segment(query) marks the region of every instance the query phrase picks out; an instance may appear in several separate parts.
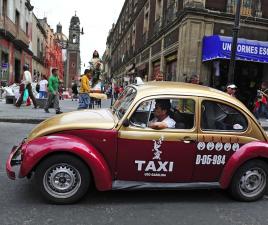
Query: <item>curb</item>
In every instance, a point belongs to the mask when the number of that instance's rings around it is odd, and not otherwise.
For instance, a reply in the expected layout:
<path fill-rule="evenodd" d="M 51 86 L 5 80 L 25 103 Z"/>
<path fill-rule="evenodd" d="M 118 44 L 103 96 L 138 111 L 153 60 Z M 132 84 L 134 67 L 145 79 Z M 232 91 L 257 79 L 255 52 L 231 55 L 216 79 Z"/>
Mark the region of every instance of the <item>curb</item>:
<path fill-rule="evenodd" d="M 0 118 L 0 122 L 13 123 L 21 123 L 34 124 L 38 124 L 42 122 L 48 118 L 44 119 L 25 119 L 21 118 L 23 119 L 7 118 Z"/>

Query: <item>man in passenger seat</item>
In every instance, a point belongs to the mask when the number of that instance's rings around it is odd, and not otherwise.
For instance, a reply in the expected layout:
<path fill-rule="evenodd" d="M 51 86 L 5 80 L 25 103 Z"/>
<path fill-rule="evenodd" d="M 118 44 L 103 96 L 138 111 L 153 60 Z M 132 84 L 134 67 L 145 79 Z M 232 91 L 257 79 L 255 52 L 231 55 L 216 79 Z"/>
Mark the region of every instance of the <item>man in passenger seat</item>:
<path fill-rule="evenodd" d="M 154 117 L 149 123 L 149 127 L 153 129 L 159 130 L 167 128 L 175 128 L 176 123 L 169 115 L 171 107 L 170 100 L 168 99 L 157 99 L 156 102 L 154 113 Z"/>

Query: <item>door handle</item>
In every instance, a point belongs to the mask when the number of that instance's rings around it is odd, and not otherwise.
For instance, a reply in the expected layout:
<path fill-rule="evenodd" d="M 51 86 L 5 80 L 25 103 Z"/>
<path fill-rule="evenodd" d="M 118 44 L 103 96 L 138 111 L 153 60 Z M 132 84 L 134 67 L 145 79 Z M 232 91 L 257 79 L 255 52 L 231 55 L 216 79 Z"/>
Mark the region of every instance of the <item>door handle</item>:
<path fill-rule="evenodd" d="M 182 141 L 186 144 L 190 144 L 191 143 L 195 141 L 189 136 L 185 136 Z"/>

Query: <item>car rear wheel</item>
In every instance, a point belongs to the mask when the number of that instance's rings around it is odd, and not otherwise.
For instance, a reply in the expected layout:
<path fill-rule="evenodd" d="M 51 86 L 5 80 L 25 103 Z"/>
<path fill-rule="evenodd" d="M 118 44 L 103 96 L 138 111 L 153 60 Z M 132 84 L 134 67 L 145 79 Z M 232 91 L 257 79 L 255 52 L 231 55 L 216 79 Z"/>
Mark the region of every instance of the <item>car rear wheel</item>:
<path fill-rule="evenodd" d="M 253 160 L 249 162 L 248 162 L 238 169 L 233 178 L 232 181 L 230 188 L 231 195 L 236 199 L 242 201 L 255 201 L 263 197 L 267 189 L 267 180 L 268 168 L 266 163 L 260 160 Z"/>
<path fill-rule="evenodd" d="M 59 155 L 55 155 L 48 158 L 41 162 L 41 164 L 37 167 L 35 177 L 37 186 L 44 197 L 51 202 L 59 204 L 68 204 L 73 203 L 77 201 L 84 196 L 87 191 L 89 187 L 90 181 L 90 173 L 88 167 L 79 159 L 73 156 L 66 154 L 61 154 Z"/>

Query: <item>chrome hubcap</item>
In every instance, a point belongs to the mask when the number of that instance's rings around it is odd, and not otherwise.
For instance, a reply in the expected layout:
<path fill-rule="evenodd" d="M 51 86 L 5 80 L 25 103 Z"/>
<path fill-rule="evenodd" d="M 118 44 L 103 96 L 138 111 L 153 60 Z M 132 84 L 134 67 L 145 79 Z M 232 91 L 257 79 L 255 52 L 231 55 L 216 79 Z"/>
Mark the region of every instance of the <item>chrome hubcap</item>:
<path fill-rule="evenodd" d="M 242 194 L 247 197 L 252 197 L 256 196 L 263 191 L 266 186 L 266 174 L 264 170 L 260 168 L 254 168 L 244 173 L 240 180 L 240 184 L 239 187 Z"/>
<path fill-rule="evenodd" d="M 45 189 L 48 193 L 54 197 L 59 198 L 67 198 L 73 196 L 78 190 L 81 184 L 81 177 L 79 173 L 76 169 L 69 165 L 65 164 L 57 164 L 59 165 L 54 165 L 47 170 L 43 179 L 43 184 Z"/>

